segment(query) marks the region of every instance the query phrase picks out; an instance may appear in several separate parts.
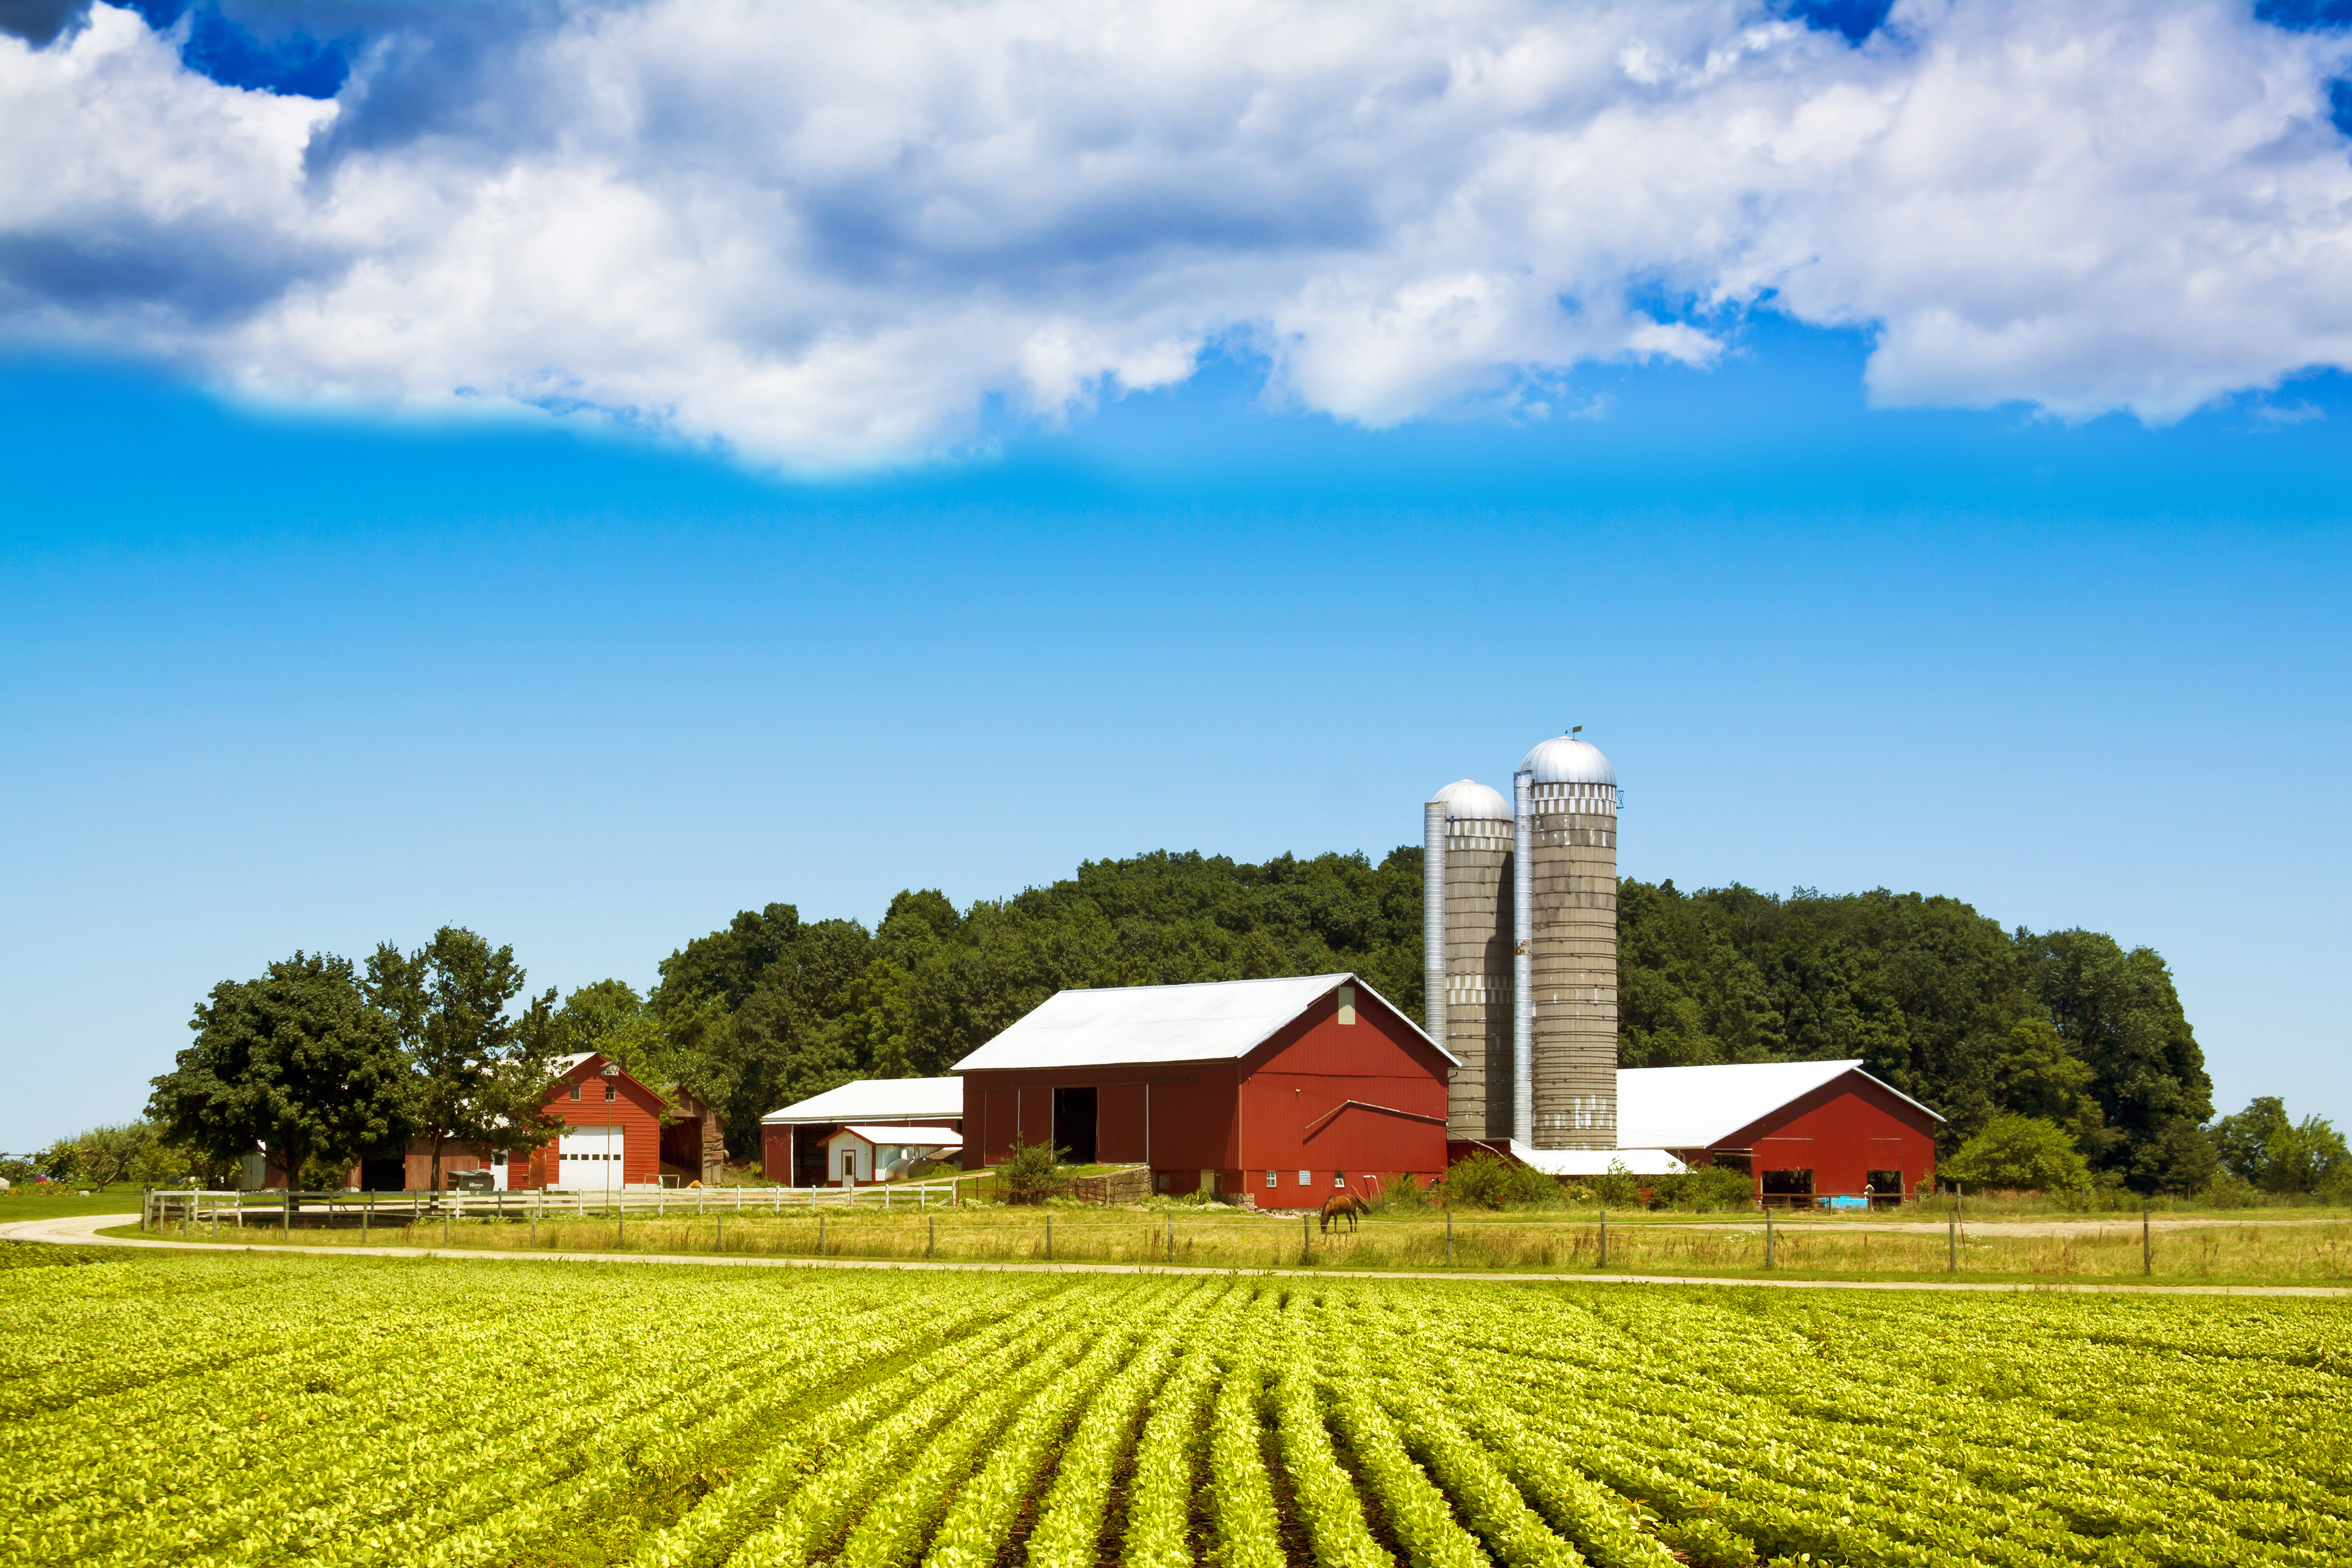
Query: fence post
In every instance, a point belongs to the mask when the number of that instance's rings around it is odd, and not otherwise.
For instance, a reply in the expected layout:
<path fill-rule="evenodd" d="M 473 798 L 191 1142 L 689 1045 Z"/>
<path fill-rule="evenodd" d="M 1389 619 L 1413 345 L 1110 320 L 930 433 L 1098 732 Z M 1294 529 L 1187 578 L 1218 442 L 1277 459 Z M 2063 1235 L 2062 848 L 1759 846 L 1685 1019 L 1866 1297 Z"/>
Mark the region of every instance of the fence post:
<path fill-rule="evenodd" d="M 724 1213 L 720 1212 L 714 1217 L 714 1250 L 724 1253 L 723 1235 Z"/>
<path fill-rule="evenodd" d="M 1167 1219 L 1167 1259 L 1171 1266 L 1175 1259 L 1175 1237 L 1172 1213 Z"/>
<path fill-rule="evenodd" d="M 362 1244 L 365 1245 L 368 1239 L 373 1204 L 372 1200 L 362 1202 Z"/>
<path fill-rule="evenodd" d="M 2143 1276 L 2152 1275 L 2152 1237 L 2148 1206 L 2143 1204 Z"/>
<path fill-rule="evenodd" d="M 1598 1268 L 1604 1268 L 1608 1266 L 1608 1226 L 1607 1213 L 1604 1206 L 1600 1212 Z"/>
<path fill-rule="evenodd" d="M 625 1194 L 623 1194 L 616 1204 L 616 1230 L 615 1246 L 617 1249 L 625 1245 Z"/>
<path fill-rule="evenodd" d="M 294 1205 L 293 1190 L 289 1182 L 285 1201 L 281 1228 L 284 1235 L 290 1238 L 290 1219 Z"/>
<path fill-rule="evenodd" d="M 209 1209 L 211 1239 L 216 1242 L 218 1238 L 218 1206 L 216 1194 Z"/>
<path fill-rule="evenodd" d="M 1445 1212 L 1445 1265 L 1450 1268 L 1454 1263 L 1454 1218 L 1450 1206 Z"/>
<path fill-rule="evenodd" d="M 1775 1237 L 1772 1212 L 1769 1205 L 1765 1207 L 1766 1240 L 1764 1267 L 1769 1270 L 1776 1267 Z"/>
<path fill-rule="evenodd" d="M 1049 1212 L 1045 1217 L 1045 1260 L 1049 1262 L 1053 1259 L 1053 1215 Z"/>
<path fill-rule="evenodd" d="M 530 1212 L 529 1247 L 534 1251 L 536 1247 L 536 1238 L 541 1201 L 535 1201 Z M 535 1194 L 535 1199 L 540 1195 Z"/>
<path fill-rule="evenodd" d="M 1302 1264 L 1311 1262 L 1311 1236 L 1309 1216 L 1302 1213 L 1301 1218 L 1302 1226 Z"/>
<path fill-rule="evenodd" d="M 926 1258 L 932 1257 L 935 1251 L 936 1235 L 936 1216 L 929 1216 L 928 1223 L 929 1236 L 927 1241 Z"/>
<path fill-rule="evenodd" d="M 825 1253 L 825 1215 L 820 1207 L 817 1214 L 818 1223 L 817 1253 L 821 1258 Z"/>
<path fill-rule="evenodd" d="M 1948 1222 L 1948 1273 L 1957 1274 L 1957 1234 L 1958 1215 L 1956 1210 Z"/>

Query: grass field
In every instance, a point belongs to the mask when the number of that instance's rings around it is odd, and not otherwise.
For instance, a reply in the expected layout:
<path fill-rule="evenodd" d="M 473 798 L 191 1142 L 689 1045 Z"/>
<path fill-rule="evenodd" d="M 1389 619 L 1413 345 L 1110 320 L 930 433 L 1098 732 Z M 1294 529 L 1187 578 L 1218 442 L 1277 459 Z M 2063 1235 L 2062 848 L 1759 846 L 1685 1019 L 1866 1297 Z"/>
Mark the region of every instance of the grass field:
<path fill-rule="evenodd" d="M 378 1245 L 673 1254 L 718 1251 L 755 1256 L 1130 1263 L 1250 1268 L 1315 1267 L 1360 1269 L 1581 1272 L 1602 1268 L 1600 1216 L 1457 1216 L 1450 1235 L 1443 1214 L 1373 1218 L 1353 1231 L 1303 1228 L 1299 1219 L 1227 1209 L 1146 1212 L 1082 1208 L 1055 1211 L 1050 1239 L 1045 1210 L 982 1205 L 919 1213 L 830 1212 L 822 1229 L 812 1213 L 712 1212 L 671 1218 L 549 1215 L 539 1220 L 429 1220 L 411 1227 L 373 1224 L 364 1234 L 348 1215 L 336 1227 L 299 1226 L 289 1235 L 260 1220 L 242 1232 L 224 1223 L 217 1238 L 270 1245 Z M 2158 1230 L 2145 1255 L 2139 1220 L 2137 1216 L 2059 1225 L 1968 1224 L 1955 1239 L 1943 1227 L 1874 1228 L 1866 1221 L 1821 1217 L 1775 1224 L 1770 1273 L 1817 1279 L 1951 1279 L 1986 1282 L 2151 1281 L 2158 1283 L 2352 1285 L 2352 1223 L 2228 1222 Z M 1766 1237 L 1752 1219 L 1613 1220 L 1607 1231 L 1611 1272 L 1728 1276 L 1766 1273 Z M 211 1239 L 211 1228 L 197 1225 L 191 1238 Z"/>
<path fill-rule="evenodd" d="M 0 1267 L 0 1399 L 11 1458 L 0 1470 L 0 1559 L 30 1563 L 598 1564 L 966 1568 L 1412 1563 L 1417 1568 L 1698 1563 L 2340 1563 L 2352 1560 L 2351 1313 L 2336 1302 L 1916 1296 L 1148 1277 L 856 1274 L 588 1267 L 539 1272 L 465 1262 L 236 1255 L 149 1254 L 76 1267 Z"/>

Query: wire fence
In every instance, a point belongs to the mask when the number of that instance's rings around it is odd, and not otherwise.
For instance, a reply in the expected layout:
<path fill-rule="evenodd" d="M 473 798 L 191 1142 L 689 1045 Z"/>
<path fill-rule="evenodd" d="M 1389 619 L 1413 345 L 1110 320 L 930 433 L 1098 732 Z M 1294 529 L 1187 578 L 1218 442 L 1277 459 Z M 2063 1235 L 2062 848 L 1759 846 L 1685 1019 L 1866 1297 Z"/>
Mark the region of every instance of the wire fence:
<path fill-rule="evenodd" d="M 2012 1236 L 1966 1225 L 1956 1213 L 1928 1226 L 1760 1213 L 1697 1222 L 1601 1212 L 1555 1216 L 1411 1210 L 1326 1227 L 1316 1215 L 1223 1208 L 1056 1210 L 956 1202 L 949 1184 L 852 1189 L 753 1188 L 601 1194 L 216 1194 L 172 1192 L 151 1194 L 147 1225 L 160 1233 L 199 1238 L 335 1245 L 393 1244 L 467 1250 L 1156 1265 L 1250 1268 L 1329 1265 L 1372 1268 L 1693 1273 L 1795 1270 L 1832 1274 L 1974 1274 L 1990 1278 L 2293 1278 L 2336 1282 L 2352 1277 L 2352 1226 L 2168 1238 L 2158 1247 L 2144 1215 L 2128 1215 L 2066 1236 Z"/>

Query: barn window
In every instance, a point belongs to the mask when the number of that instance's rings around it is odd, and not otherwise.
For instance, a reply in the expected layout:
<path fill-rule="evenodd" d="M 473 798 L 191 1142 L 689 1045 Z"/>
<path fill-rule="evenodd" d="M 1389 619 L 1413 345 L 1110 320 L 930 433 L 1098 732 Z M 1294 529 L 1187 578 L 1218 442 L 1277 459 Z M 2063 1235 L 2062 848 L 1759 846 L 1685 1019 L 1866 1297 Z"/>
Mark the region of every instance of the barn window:
<path fill-rule="evenodd" d="M 1277 1179 L 1276 1171 L 1268 1170 L 1265 1173 L 1265 1184 L 1268 1188 L 1272 1188 L 1277 1186 Z"/>
<path fill-rule="evenodd" d="M 1344 1026 L 1352 1026 L 1357 1022 L 1356 1010 L 1356 993 L 1352 986 L 1343 985 L 1338 988 L 1338 1023 Z"/>
<path fill-rule="evenodd" d="M 1302 1169 L 1297 1173 L 1298 1184 L 1302 1187 L 1311 1185 L 1311 1171 Z"/>
<path fill-rule="evenodd" d="M 569 1097 L 573 1102 L 582 1100 L 581 1085 L 575 1080 L 570 1085 Z"/>
<path fill-rule="evenodd" d="M 608 1102 L 614 1101 L 617 1098 L 616 1085 L 613 1081 L 608 1079 L 604 1083 L 604 1099 Z"/>
<path fill-rule="evenodd" d="M 1346 1179 L 1343 1172 L 1335 1172 L 1334 1184 L 1334 1188 L 1344 1188 L 1346 1184 Z"/>

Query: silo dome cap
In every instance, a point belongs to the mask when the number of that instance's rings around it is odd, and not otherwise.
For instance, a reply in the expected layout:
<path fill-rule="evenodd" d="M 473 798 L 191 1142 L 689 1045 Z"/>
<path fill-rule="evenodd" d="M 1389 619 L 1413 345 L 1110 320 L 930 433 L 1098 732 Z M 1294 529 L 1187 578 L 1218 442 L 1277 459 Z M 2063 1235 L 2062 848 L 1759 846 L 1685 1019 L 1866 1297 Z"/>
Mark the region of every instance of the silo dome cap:
<path fill-rule="evenodd" d="M 1528 752 L 1519 770 L 1532 774 L 1534 784 L 1591 784 L 1614 786 L 1617 781 L 1607 757 L 1595 746 L 1568 734 L 1546 740 Z"/>
<path fill-rule="evenodd" d="M 1463 779 L 1443 787 L 1431 797 L 1433 803 L 1444 803 L 1448 820 L 1512 820 L 1514 814 L 1511 803 L 1498 791 L 1468 779 Z"/>

